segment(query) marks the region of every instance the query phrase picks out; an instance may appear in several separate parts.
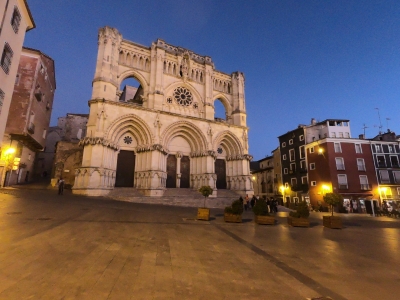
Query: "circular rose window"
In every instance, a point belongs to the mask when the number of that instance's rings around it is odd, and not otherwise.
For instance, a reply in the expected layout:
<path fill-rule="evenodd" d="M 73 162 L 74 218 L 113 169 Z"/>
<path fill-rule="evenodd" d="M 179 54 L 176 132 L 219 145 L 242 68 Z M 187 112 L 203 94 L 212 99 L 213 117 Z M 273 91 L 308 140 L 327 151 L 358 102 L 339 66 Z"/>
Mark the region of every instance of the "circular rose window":
<path fill-rule="evenodd" d="M 187 89 L 183 87 L 179 87 L 174 90 L 174 97 L 178 104 L 182 105 L 183 106 L 187 106 L 191 105 L 193 101 L 193 97 L 190 91 Z"/>

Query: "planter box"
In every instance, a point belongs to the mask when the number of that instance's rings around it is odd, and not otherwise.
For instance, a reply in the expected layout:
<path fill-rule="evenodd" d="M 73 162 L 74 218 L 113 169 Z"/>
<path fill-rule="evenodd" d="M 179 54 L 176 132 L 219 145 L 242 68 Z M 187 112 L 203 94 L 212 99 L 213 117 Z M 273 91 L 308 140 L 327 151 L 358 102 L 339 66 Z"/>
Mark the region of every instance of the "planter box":
<path fill-rule="evenodd" d="M 337 229 L 342 229 L 342 221 L 340 217 L 332 216 L 323 216 L 323 226 L 328 228 Z"/>
<path fill-rule="evenodd" d="M 241 215 L 237 215 L 224 213 L 224 221 L 226 222 L 241 223 L 242 221 L 242 217 Z"/>
<path fill-rule="evenodd" d="M 255 223 L 265 225 L 274 225 L 275 223 L 275 217 L 273 216 L 263 216 L 255 215 L 255 220 L 254 218 Z"/>
<path fill-rule="evenodd" d="M 204 220 L 208 221 L 210 216 L 210 209 L 208 208 L 198 208 L 197 216 L 197 220 Z"/>
<path fill-rule="evenodd" d="M 310 225 L 309 219 L 307 218 L 294 218 L 289 216 L 288 218 L 287 216 L 288 225 L 295 227 L 309 227 Z"/>

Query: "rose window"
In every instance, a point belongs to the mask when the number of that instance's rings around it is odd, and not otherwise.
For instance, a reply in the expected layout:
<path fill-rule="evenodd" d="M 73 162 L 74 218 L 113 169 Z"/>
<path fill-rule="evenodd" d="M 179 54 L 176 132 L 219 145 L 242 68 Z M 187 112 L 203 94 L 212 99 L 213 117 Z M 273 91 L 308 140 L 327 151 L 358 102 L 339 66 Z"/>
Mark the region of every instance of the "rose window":
<path fill-rule="evenodd" d="M 124 139 L 124 143 L 127 144 L 131 144 L 132 142 L 132 138 L 129 136 L 125 136 Z"/>
<path fill-rule="evenodd" d="M 183 87 L 179 87 L 174 90 L 174 94 L 173 95 L 178 104 L 182 105 L 183 106 L 187 106 L 191 105 L 193 101 L 193 97 L 190 91 L 187 89 Z"/>

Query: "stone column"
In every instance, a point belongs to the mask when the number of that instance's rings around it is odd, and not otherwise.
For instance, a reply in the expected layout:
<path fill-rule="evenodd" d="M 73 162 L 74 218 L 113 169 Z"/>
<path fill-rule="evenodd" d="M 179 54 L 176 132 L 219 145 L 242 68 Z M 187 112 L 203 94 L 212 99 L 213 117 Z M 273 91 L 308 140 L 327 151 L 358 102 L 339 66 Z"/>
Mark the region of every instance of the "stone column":
<path fill-rule="evenodd" d="M 183 155 L 181 152 L 177 152 L 175 156 L 176 156 L 177 160 L 177 172 L 176 187 L 179 188 L 180 188 L 181 172 L 180 173 L 181 165 L 181 159 Z"/>

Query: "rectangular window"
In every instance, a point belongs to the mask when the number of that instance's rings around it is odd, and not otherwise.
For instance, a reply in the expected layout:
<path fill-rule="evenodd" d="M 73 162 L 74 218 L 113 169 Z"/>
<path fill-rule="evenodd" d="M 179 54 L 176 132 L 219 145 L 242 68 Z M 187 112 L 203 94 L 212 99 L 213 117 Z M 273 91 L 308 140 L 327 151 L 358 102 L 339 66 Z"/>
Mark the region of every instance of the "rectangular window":
<path fill-rule="evenodd" d="M 5 96 L 5 92 L 4 94 L 3 90 L 0 89 L 0 114 L 1 116 L 1 111 L 2 109 Z"/>
<path fill-rule="evenodd" d="M 295 159 L 295 154 L 294 149 L 290 149 L 289 151 L 290 161 L 294 161 Z"/>
<path fill-rule="evenodd" d="M 302 176 L 304 177 L 301 177 L 302 184 L 308 184 L 307 176 Z"/>
<path fill-rule="evenodd" d="M 310 163 L 310 170 L 315 170 L 315 163 Z"/>
<path fill-rule="evenodd" d="M 342 152 L 341 148 L 341 144 L 339 143 L 334 143 L 334 149 L 335 153 L 341 153 Z"/>
<path fill-rule="evenodd" d="M 297 179 L 295 178 L 291 178 L 291 186 L 294 187 L 297 185 Z"/>
<path fill-rule="evenodd" d="M 300 135 L 299 137 L 299 141 L 303 141 L 304 139 L 304 135 Z"/>
<path fill-rule="evenodd" d="M 290 173 L 292 174 L 296 171 L 296 167 L 295 163 L 291 163 L 290 166 Z"/>
<path fill-rule="evenodd" d="M 393 172 L 395 183 L 400 183 L 400 171 L 393 171 Z"/>
<path fill-rule="evenodd" d="M 368 179 L 366 175 L 361 175 L 359 176 L 360 180 L 361 190 L 370 190 L 370 187 L 368 183 Z"/>
<path fill-rule="evenodd" d="M 293 143 L 293 139 L 290 139 L 289 141 L 289 145 L 292 145 Z"/>
<path fill-rule="evenodd" d="M 306 161 L 304 160 L 302 161 L 300 161 L 300 167 L 301 171 L 306 171 L 307 170 L 306 165 Z"/>
<path fill-rule="evenodd" d="M 365 166 L 365 162 L 364 159 L 360 158 L 358 158 L 357 161 L 357 167 L 359 171 L 364 171 L 366 170 Z"/>
<path fill-rule="evenodd" d="M 281 159 L 286 160 L 286 154 L 283 154 L 283 158 Z"/>
<path fill-rule="evenodd" d="M 300 156 L 301 160 L 303 158 L 305 158 L 305 146 L 300 146 L 299 148 Z"/>
<path fill-rule="evenodd" d="M 282 147 L 286 147 L 286 142 L 283 142 L 282 145 Z"/>
<path fill-rule="evenodd" d="M 390 181 L 389 172 L 386 170 L 379 170 L 380 177 L 381 179 L 381 183 L 390 183 Z"/>
<path fill-rule="evenodd" d="M 344 159 L 342 158 L 335 158 L 336 165 L 336 169 L 339 170 L 345 170 L 344 161 Z"/>
<path fill-rule="evenodd" d="M 376 158 L 377 159 L 378 167 L 382 168 L 386 167 L 385 157 L 382 155 L 377 155 Z"/>
<path fill-rule="evenodd" d="M 343 138 L 344 137 L 343 132 L 339 132 L 339 138 Z"/>
<path fill-rule="evenodd" d="M 391 166 L 394 167 L 399 167 L 399 164 L 398 157 L 394 155 L 391 155 L 390 158 Z"/>
<path fill-rule="evenodd" d="M 19 12 L 17 7 L 14 7 L 14 11 L 12 16 L 11 23 L 13 29 L 15 33 L 19 33 L 18 32 L 20 26 L 21 20 L 21 16 Z"/>
<path fill-rule="evenodd" d="M 350 138 L 350 134 L 347 132 L 343 133 L 346 135 L 343 137 L 347 138 Z"/>
<path fill-rule="evenodd" d="M 316 186 L 317 185 L 316 181 L 311 181 L 311 186 Z"/>
<path fill-rule="evenodd" d="M 5 43 L 1 57 L 0 63 L 2 68 L 7 75 L 9 72 L 10 67 L 13 55 L 13 52 L 11 48 L 8 43 Z"/>
<path fill-rule="evenodd" d="M 355 152 L 358 153 L 362 153 L 362 149 L 361 144 L 355 144 Z"/>
<path fill-rule="evenodd" d="M 331 135 L 332 138 L 336 138 L 336 133 L 334 132 L 332 132 Z"/>
<path fill-rule="evenodd" d="M 377 153 L 381 153 L 382 152 L 381 147 L 380 145 L 374 145 L 375 147 L 375 152 Z"/>
<path fill-rule="evenodd" d="M 338 181 L 339 189 L 348 189 L 348 187 L 347 176 L 344 174 L 340 174 L 336 175 L 338 176 Z"/>
<path fill-rule="evenodd" d="M 288 169 L 286 168 L 284 168 L 284 174 L 288 174 Z"/>
<path fill-rule="evenodd" d="M 309 153 L 314 153 L 314 147 L 310 147 L 309 149 Z"/>
<path fill-rule="evenodd" d="M 388 151 L 389 153 L 393 153 L 393 146 L 392 145 L 388 145 Z"/>

